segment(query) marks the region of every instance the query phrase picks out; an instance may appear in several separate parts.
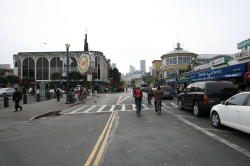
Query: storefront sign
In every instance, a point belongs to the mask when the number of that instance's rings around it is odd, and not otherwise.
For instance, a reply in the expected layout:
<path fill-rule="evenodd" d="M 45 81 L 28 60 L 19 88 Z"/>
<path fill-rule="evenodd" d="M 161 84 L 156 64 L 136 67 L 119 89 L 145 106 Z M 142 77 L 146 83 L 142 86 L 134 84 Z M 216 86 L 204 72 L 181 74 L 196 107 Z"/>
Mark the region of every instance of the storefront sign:
<path fill-rule="evenodd" d="M 212 61 L 210 61 L 210 64 L 213 66 L 215 66 L 223 64 L 227 64 L 228 62 L 228 57 L 221 57 L 223 58 L 219 58 Z"/>
<path fill-rule="evenodd" d="M 176 82 L 176 78 L 172 78 L 171 79 L 167 79 L 165 80 L 166 84 L 168 82 Z"/>
<path fill-rule="evenodd" d="M 82 54 L 79 59 L 79 63 L 78 66 L 79 72 L 83 74 L 84 73 L 88 71 L 90 64 L 90 62 L 89 55 L 85 54 Z"/>
<path fill-rule="evenodd" d="M 238 53 L 235 54 L 235 56 L 238 60 L 246 58 L 249 58 L 250 56 L 250 49 L 244 51 L 242 51 Z"/>
<path fill-rule="evenodd" d="M 246 48 L 249 46 L 250 46 L 250 39 L 248 39 L 246 40 L 241 42 L 237 44 L 237 48 L 239 49 Z"/>
<path fill-rule="evenodd" d="M 244 64 L 239 64 L 230 66 L 217 69 L 207 70 L 202 72 L 194 73 L 190 75 L 190 81 L 192 82 L 208 80 L 215 80 L 223 78 L 227 78 L 236 77 L 242 76 L 246 69 L 246 63 L 242 63 Z"/>
<path fill-rule="evenodd" d="M 177 78 L 177 82 L 188 82 L 189 81 L 189 77 L 187 76 L 180 76 Z"/>

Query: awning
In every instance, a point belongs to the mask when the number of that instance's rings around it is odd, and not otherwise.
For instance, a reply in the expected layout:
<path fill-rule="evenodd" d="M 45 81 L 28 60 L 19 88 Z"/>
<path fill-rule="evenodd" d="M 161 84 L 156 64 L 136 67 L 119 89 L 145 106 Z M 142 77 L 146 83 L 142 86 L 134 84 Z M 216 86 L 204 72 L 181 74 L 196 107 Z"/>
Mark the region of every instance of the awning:
<path fill-rule="evenodd" d="M 246 71 L 248 72 L 245 72 L 243 78 L 246 79 L 250 79 L 250 71 Z"/>

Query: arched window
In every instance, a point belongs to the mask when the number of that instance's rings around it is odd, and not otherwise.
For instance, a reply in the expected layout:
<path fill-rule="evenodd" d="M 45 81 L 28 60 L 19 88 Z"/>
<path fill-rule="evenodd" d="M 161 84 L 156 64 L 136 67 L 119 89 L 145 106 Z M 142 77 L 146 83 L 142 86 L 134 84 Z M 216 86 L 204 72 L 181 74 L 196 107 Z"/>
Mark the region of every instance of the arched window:
<path fill-rule="evenodd" d="M 23 68 L 23 77 L 27 77 L 34 78 L 35 76 L 35 63 L 33 59 L 29 57 L 28 57 L 24 59 L 23 62 L 22 66 Z"/>
<path fill-rule="evenodd" d="M 36 77 L 37 75 L 37 80 L 48 80 L 48 70 L 49 64 L 47 59 L 43 57 L 42 57 L 38 59 L 37 62 L 37 73 Z"/>
<path fill-rule="evenodd" d="M 52 74 L 56 72 L 61 73 L 62 71 L 62 60 L 61 62 L 60 57 L 55 57 L 51 59 L 50 66 L 50 74 Z"/>

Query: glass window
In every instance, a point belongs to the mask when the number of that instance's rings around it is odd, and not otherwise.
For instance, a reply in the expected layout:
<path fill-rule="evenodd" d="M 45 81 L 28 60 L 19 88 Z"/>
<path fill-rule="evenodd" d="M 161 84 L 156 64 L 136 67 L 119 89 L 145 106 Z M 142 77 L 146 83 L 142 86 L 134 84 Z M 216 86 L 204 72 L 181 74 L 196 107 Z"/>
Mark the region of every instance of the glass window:
<path fill-rule="evenodd" d="M 173 57 L 173 64 L 177 64 L 177 58 L 175 57 Z"/>
<path fill-rule="evenodd" d="M 197 92 L 204 92 L 205 90 L 205 82 L 198 82 L 197 85 Z"/>
<path fill-rule="evenodd" d="M 192 84 L 191 84 L 187 86 L 186 91 L 187 92 L 189 92 L 191 88 Z"/>
<path fill-rule="evenodd" d="M 169 65 L 169 58 L 166 58 L 166 65 Z"/>
<path fill-rule="evenodd" d="M 183 57 L 178 57 L 178 64 L 183 64 Z"/>
<path fill-rule="evenodd" d="M 246 93 L 242 94 L 238 94 L 234 96 L 229 99 L 228 99 L 226 103 L 228 104 L 226 105 L 243 105 L 243 103 L 245 100 L 248 94 Z"/>
<path fill-rule="evenodd" d="M 186 60 L 188 65 L 189 64 L 191 63 L 191 57 L 185 57 L 188 59 Z"/>
<path fill-rule="evenodd" d="M 191 87 L 190 92 L 196 92 L 197 90 L 196 91 L 197 87 L 197 83 L 193 83 Z"/>
<path fill-rule="evenodd" d="M 186 57 L 183 57 L 183 64 L 186 64 Z"/>
<path fill-rule="evenodd" d="M 246 106 L 250 106 L 250 93 L 247 97 Z M 250 110 L 249 109 L 249 111 L 250 111 Z"/>

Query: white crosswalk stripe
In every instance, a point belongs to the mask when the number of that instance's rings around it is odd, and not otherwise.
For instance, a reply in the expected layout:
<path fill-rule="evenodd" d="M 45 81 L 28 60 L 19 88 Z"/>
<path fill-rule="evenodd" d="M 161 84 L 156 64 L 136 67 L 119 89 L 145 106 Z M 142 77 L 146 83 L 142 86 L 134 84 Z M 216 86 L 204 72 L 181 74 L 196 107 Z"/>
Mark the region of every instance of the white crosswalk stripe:
<path fill-rule="evenodd" d="M 61 112 L 63 114 L 75 114 L 92 113 L 97 113 L 117 111 L 123 111 L 121 112 L 128 111 L 136 111 L 136 105 L 134 104 L 122 104 L 118 105 L 87 105 L 75 107 L 73 107 Z M 162 106 L 166 108 L 175 108 L 178 106 L 172 102 L 167 102 L 169 103 L 162 103 Z M 154 105 L 142 104 L 142 111 L 150 110 L 154 110 Z"/>
<path fill-rule="evenodd" d="M 106 106 L 107 105 L 103 105 L 97 112 L 101 112 Z"/>

